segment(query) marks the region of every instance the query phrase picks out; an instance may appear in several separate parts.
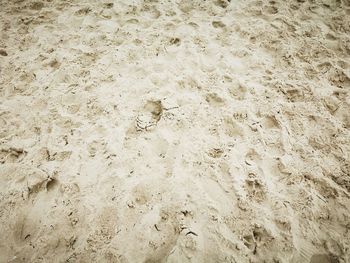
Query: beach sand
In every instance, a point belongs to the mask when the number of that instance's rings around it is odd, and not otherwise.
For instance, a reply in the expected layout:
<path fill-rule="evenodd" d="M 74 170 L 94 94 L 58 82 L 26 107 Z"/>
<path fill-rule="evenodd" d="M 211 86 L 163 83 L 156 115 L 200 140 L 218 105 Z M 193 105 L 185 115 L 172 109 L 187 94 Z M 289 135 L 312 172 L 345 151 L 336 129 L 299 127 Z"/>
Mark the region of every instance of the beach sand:
<path fill-rule="evenodd" d="M 350 262 L 350 0 L 303 0 L 287 1 L 215 0 L 121 1 L 63 0 L 30 1 L 24 0 L 0 1 L 0 262 L 248 262 L 299 262 L 322 263 Z"/>

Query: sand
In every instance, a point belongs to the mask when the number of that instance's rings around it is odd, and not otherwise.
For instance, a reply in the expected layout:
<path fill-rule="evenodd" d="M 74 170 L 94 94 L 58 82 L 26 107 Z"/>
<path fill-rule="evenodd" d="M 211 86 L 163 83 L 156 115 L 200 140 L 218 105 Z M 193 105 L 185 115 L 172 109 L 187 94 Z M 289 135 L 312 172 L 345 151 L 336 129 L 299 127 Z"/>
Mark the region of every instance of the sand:
<path fill-rule="evenodd" d="M 302 262 L 321 263 L 350 262 L 350 0 L 299 0 L 295 1 L 207 0 L 130 1 L 52 0 L 40 1 L 0 0 L 0 262 Z"/>

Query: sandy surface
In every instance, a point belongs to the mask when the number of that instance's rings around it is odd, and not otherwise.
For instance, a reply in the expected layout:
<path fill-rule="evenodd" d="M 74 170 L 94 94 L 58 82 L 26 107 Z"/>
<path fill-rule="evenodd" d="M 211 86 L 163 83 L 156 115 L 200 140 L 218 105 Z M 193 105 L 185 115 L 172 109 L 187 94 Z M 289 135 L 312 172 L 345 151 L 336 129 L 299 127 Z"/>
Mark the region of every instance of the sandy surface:
<path fill-rule="evenodd" d="M 42 1 L 0 0 L 0 262 L 303 262 L 320 263 L 350 262 L 350 36 L 350 0 L 245 1 L 232 0 L 106 1 L 53 0 Z"/>

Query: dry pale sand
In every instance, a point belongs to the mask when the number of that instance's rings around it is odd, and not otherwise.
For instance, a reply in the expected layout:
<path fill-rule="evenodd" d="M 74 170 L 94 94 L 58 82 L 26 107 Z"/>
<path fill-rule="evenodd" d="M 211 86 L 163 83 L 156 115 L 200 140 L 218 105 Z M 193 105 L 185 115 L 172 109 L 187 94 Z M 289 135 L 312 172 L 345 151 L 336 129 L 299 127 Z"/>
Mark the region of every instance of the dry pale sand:
<path fill-rule="evenodd" d="M 333 263 L 350 261 L 350 6 L 350 0 L 292 0 L 288 1 L 212 0 L 152 0 L 95 1 L 89 0 L 0 0 L 0 99 L 0 262 L 290 262 Z"/>

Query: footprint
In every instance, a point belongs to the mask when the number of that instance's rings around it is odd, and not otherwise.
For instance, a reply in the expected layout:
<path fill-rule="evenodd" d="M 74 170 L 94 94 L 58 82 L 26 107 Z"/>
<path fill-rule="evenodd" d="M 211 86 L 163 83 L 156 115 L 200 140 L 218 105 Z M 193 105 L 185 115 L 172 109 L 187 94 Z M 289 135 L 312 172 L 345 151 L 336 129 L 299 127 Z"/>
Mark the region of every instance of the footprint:
<path fill-rule="evenodd" d="M 325 37 L 327 40 L 333 41 L 337 40 L 337 39 L 336 35 L 335 37 L 334 34 L 330 33 L 327 33 Z"/>
<path fill-rule="evenodd" d="M 245 111 L 241 112 L 237 112 L 233 113 L 233 119 L 237 120 L 235 121 L 243 122 L 247 120 L 248 120 L 248 116 L 247 112 L 243 112 Z"/>
<path fill-rule="evenodd" d="M 349 63 L 348 63 L 343 60 L 338 60 L 337 63 L 338 66 L 345 70 L 348 68 L 349 68 Z"/>
<path fill-rule="evenodd" d="M 192 1 L 182 0 L 178 5 L 179 9 L 184 13 L 186 14 L 190 13 L 194 8 L 195 10 L 195 8 L 191 2 Z"/>
<path fill-rule="evenodd" d="M 21 148 L 18 148 L 11 147 L 7 148 L 1 148 L 0 151 L 0 162 L 1 164 L 8 163 L 12 163 L 19 162 L 26 156 L 27 152 Z"/>
<path fill-rule="evenodd" d="M 299 10 L 300 6 L 296 4 L 290 4 L 290 9 L 295 10 Z"/>
<path fill-rule="evenodd" d="M 229 4 L 230 0 L 218 0 L 214 2 L 215 5 L 220 7 L 223 8 L 227 8 Z"/>
<path fill-rule="evenodd" d="M 86 7 L 82 8 L 75 12 L 75 15 L 82 16 L 86 15 L 92 11 L 90 7 Z"/>
<path fill-rule="evenodd" d="M 335 115 L 338 120 L 342 123 L 343 127 L 344 127 L 347 129 L 349 129 L 350 127 L 350 114 L 349 116 L 350 108 L 350 104 L 346 103 L 342 103 L 336 111 Z"/>
<path fill-rule="evenodd" d="M 160 100 L 154 101 L 149 100 L 145 105 L 138 115 L 136 121 L 136 130 L 139 131 L 147 131 L 155 127 L 160 120 L 163 112 L 163 108 L 162 104 Z"/>
<path fill-rule="evenodd" d="M 98 152 L 103 152 L 103 151 L 105 148 L 105 143 L 98 140 L 95 140 L 87 144 L 87 150 L 89 154 L 89 157 L 95 157 Z"/>
<path fill-rule="evenodd" d="M 281 129 L 280 125 L 279 124 L 279 123 L 275 117 L 275 116 L 271 115 L 273 116 L 268 116 L 264 117 L 264 118 L 262 122 L 264 127 L 268 128 L 269 129 Z"/>
<path fill-rule="evenodd" d="M 174 37 L 176 38 L 171 38 L 169 42 L 170 42 L 171 46 L 172 45 L 180 46 L 181 42 L 180 38 Z"/>
<path fill-rule="evenodd" d="M 330 62 L 324 62 L 322 63 L 321 63 L 317 65 L 317 69 L 322 73 L 324 74 L 330 70 L 333 66 Z"/>
<path fill-rule="evenodd" d="M 265 187 L 261 180 L 257 178 L 255 174 L 253 173 L 249 173 L 248 178 L 247 180 L 246 178 L 246 184 L 245 188 L 247 192 L 248 197 L 252 200 L 254 200 L 257 202 L 262 202 L 266 197 L 266 192 Z"/>
<path fill-rule="evenodd" d="M 212 149 L 208 152 L 208 155 L 213 158 L 220 158 L 223 154 L 224 152 L 225 151 L 219 148 L 214 148 Z"/>
<path fill-rule="evenodd" d="M 97 220 L 90 226 L 94 227 L 90 230 L 90 233 L 86 241 L 88 249 L 99 250 L 103 248 L 112 241 L 113 238 L 115 237 L 119 219 L 117 215 L 118 215 L 117 209 L 114 207 L 104 207 L 96 218 Z"/>
<path fill-rule="evenodd" d="M 41 2 L 34 2 L 30 5 L 30 9 L 35 10 L 41 10 L 44 6 L 45 5 Z"/>
<path fill-rule="evenodd" d="M 259 226 L 255 225 L 250 234 L 243 236 L 243 240 L 244 244 L 248 249 L 252 250 L 253 254 L 257 254 L 259 247 L 261 247 L 265 246 L 270 243 L 273 239 L 273 238 L 263 226 Z"/>
<path fill-rule="evenodd" d="M 350 78 L 347 73 L 346 74 L 344 70 L 337 68 L 331 68 L 329 71 L 329 75 L 328 79 L 335 85 L 341 88 L 345 88 L 349 86 L 350 86 Z"/>
<path fill-rule="evenodd" d="M 340 101 L 344 101 L 343 102 L 347 100 L 348 96 L 348 92 L 343 90 L 344 89 L 339 89 L 333 92 L 334 97 L 335 95 Z"/>
<path fill-rule="evenodd" d="M 247 88 L 243 85 L 238 82 L 239 81 L 234 81 L 232 86 L 229 88 L 229 92 L 232 97 L 238 100 L 242 100 L 245 99 L 247 91 Z"/>
<path fill-rule="evenodd" d="M 193 22 L 189 22 L 188 25 L 192 26 L 194 28 L 198 28 L 199 26 L 199 25 Z"/>
<path fill-rule="evenodd" d="M 245 163 L 250 166 L 255 164 L 261 160 L 261 156 L 253 149 L 250 149 L 246 155 L 245 158 Z"/>
<path fill-rule="evenodd" d="M 224 100 L 215 93 L 208 93 L 206 96 L 206 101 L 212 106 L 223 106 L 224 104 Z"/>
<path fill-rule="evenodd" d="M 292 229 L 291 222 L 287 219 L 282 218 L 280 219 L 276 219 L 275 221 L 276 225 L 283 233 L 290 234 L 291 232 L 291 227 Z"/>
<path fill-rule="evenodd" d="M 262 246 L 260 245 L 265 245 L 270 242 L 273 238 L 263 226 L 255 226 L 252 232 L 254 239 L 257 244 L 258 247 Z"/>
<path fill-rule="evenodd" d="M 255 252 L 256 248 L 256 245 L 253 235 L 249 234 L 250 235 L 246 235 L 243 237 L 244 245 L 250 250 L 254 250 Z"/>
<path fill-rule="evenodd" d="M 161 12 L 154 6 L 144 5 L 141 9 L 140 11 L 143 13 L 147 14 L 150 18 L 154 19 L 158 19 L 161 15 Z"/>
<path fill-rule="evenodd" d="M 126 23 L 131 24 L 139 24 L 139 20 L 134 18 L 127 20 Z"/>
<path fill-rule="evenodd" d="M 299 241 L 297 236 L 295 239 L 295 248 L 299 251 L 299 255 L 295 255 L 296 259 L 297 260 L 293 260 L 293 262 L 305 262 L 309 261 L 312 257 L 312 256 L 316 254 L 317 250 L 315 249 L 314 245 L 307 241 L 303 239 L 299 239 Z"/>
<path fill-rule="evenodd" d="M 266 6 L 263 8 L 263 12 L 268 14 L 273 15 L 278 13 L 278 9 L 274 6 L 270 5 L 272 6 Z"/>
<path fill-rule="evenodd" d="M 51 161 L 63 161 L 70 158 L 70 157 L 72 153 L 72 151 L 63 151 L 61 152 L 56 152 L 52 154 L 49 155 L 48 160 Z"/>
<path fill-rule="evenodd" d="M 60 66 L 60 62 L 58 60 L 54 59 L 50 61 L 46 64 L 49 66 L 54 69 L 58 69 Z"/>
<path fill-rule="evenodd" d="M 105 3 L 104 2 L 103 7 L 109 9 L 113 8 L 114 4 L 111 2 L 109 3 Z"/>
<path fill-rule="evenodd" d="M 0 172 L 2 175 L 0 182 L 5 188 L 9 192 L 14 192 L 21 193 L 23 198 L 26 199 L 32 194 L 37 193 L 41 191 L 46 191 L 49 183 L 50 182 L 55 179 L 50 176 L 45 172 L 39 169 L 24 165 L 16 164 L 8 164 L 6 165 L 2 165 Z"/>
<path fill-rule="evenodd" d="M 305 97 L 304 93 L 301 89 L 290 87 L 286 87 L 281 89 L 282 92 L 289 101 L 292 102 L 303 101 Z"/>
<path fill-rule="evenodd" d="M 311 256 L 310 263 L 338 263 L 340 262 L 338 258 L 337 257 L 333 255 L 323 254 L 315 254 Z"/>
<path fill-rule="evenodd" d="M 339 108 L 341 104 L 341 103 L 337 98 L 330 96 L 326 96 L 323 101 L 326 108 L 333 116 Z"/>
<path fill-rule="evenodd" d="M 220 21 L 213 21 L 212 24 L 214 28 L 224 28 L 226 25 Z"/>
<path fill-rule="evenodd" d="M 39 230 L 39 226 L 35 221 L 35 220 L 31 218 L 23 212 L 20 212 L 20 213 L 16 215 L 14 222 L 10 222 L 14 225 L 12 226 L 13 230 L 13 236 L 16 241 L 17 242 L 21 243 L 31 239 L 31 237 L 36 235 Z"/>
<path fill-rule="evenodd" d="M 227 117 L 225 117 L 223 122 L 223 126 L 225 134 L 231 137 L 243 137 L 244 133 L 243 129 L 240 125 L 240 124 L 236 122 L 236 121 L 231 118 Z"/>
<path fill-rule="evenodd" d="M 0 50 L 0 55 L 3 56 L 8 56 L 8 54 L 5 50 L 1 49 Z"/>

